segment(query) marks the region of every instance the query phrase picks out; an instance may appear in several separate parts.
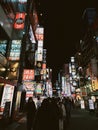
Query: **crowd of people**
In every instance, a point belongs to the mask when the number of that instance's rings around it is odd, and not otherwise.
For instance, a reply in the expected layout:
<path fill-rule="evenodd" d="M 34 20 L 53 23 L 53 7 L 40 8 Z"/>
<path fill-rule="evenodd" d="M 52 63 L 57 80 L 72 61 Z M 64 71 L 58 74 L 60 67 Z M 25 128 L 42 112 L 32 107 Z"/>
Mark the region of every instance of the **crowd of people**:
<path fill-rule="evenodd" d="M 44 98 L 42 101 L 39 95 L 36 102 L 34 101 L 33 97 L 29 97 L 28 101 L 25 106 L 25 110 L 27 119 L 27 130 L 65 130 L 66 126 L 67 125 L 69 124 L 71 117 L 71 110 L 75 108 L 76 109 L 85 109 L 89 111 L 91 115 L 95 113 L 97 117 L 98 115 L 98 99 L 94 102 L 90 97 L 87 101 L 82 99 L 80 100 L 74 100 L 73 98 L 69 97 L 50 97 Z M 77 104 L 78 102 L 78 106 Z"/>
<path fill-rule="evenodd" d="M 71 98 L 67 97 L 59 98 L 60 97 L 56 98 L 54 97 L 50 98 L 50 97 L 43 99 L 42 103 L 40 100 L 40 97 L 38 97 L 38 99 L 36 103 L 36 105 L 32 97 L 31 96 L 28 100 L 27 104 L 26 102 L 26 107 L 25 111 L 26 109 L 27 125 L 27 130 L 64 130 L 66 123 L 69 123 L 71 116 L 71 110 L 73 106 L 73 100 Z"/>

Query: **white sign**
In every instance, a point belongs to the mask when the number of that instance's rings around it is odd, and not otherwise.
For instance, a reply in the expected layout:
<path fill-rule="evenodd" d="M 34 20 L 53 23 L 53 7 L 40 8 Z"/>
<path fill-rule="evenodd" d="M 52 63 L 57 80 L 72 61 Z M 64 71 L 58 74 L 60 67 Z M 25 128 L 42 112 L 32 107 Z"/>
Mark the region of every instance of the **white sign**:
<path fill-rule="evenodd" d="M 7 102 L 11 102 L 10 107 L 10 113 L 11 115 L 11 110 L 13 97 L 14 91 L 14 86 L 7 84 L 5 84 L 4 87 L 3 94 L 1 102 L 1 111 L 3 112 L 4 111 L 5 103 Z"/>
<path fill-rule="evenodd" d="M 12 43 L 10 53 L 9 60 L 19 60 L 20 58 L 21 44 L 21 40 L 12 40 Z"/>
<path fill-rule="evenodd" d="M 82 100 L 80 101 L 81 107 L 81 109 L 85 109 L 85 105 L 84 100 Z"/>

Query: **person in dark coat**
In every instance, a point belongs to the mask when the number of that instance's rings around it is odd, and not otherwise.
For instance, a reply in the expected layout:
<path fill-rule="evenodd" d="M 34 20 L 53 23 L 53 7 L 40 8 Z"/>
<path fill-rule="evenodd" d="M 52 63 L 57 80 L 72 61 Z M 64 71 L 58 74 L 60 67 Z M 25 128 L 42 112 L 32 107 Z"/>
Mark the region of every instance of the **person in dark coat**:
<path fill-rule="evenodd" d="M 50 99 L 52 98 L 46 98 L 48 99 L 44 99 L 42 102 L 41 107 L 40 106 L 37 112 L 34 125 L 34 129 L 32 130 L 59 130 L 59 109 L 55 101 L 53 100 Z"/>
<path fill-rule="evenodd" d="M 33 125 L 34 121 L 36 112 L 36 107 L 32 97 L 29 97 L 28 101 L 26 105 L 27 121 L 27 130 L 31 130 L 32 129 L 34 124 Z"/>
<path fill-rule="evenodd" d="M 65 104 L 64 102 L 66 113 L 66 118 L 68 124 L 71 117 L 71 104 L 72 106 L 71 101 L 68 96 L 67 98 L 63 98 L 65 99 Z"/>

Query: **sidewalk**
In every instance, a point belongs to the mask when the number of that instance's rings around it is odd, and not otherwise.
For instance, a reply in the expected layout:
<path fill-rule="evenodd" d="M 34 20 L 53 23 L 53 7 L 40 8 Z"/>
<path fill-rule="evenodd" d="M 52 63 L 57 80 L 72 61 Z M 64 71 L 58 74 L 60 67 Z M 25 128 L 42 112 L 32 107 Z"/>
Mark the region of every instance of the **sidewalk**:
<path fill-rule="evenodd" d="M 98 117 L 95 116 L 95 113 L 91 115 L 88 110 L 74 109 L 76 110 L 72 110 L 72 114 L 71 119 L 69 124 L 66 124 L 66 130 L 75 130 L 73 129 L 78 130 L 94 130 L 92 129 L 97 130 L 98 128 Z"/>
<path fill-rule="evenodd" d="M 0 120 L 0 130 L 14 130 L 18 127 L 19 127 L 22 119 L 26 120 L 24 119 L 25 115 L 24 113 L 19 113 L 13 121 L 9 121 L 11 120 L 9 119 Z"/>
<path fill-rule="evenodd" d="M 98 117 L 95 116 L 95 113 L 94 115 L 90 115 L 88 110 L 75 109 L 73 110 L 72 111 L 71 118 L 69 123 L 67 124 L 66 124 L 67 122 L 65 124 L 66 126 L 65 127 L 66 130 L 74 130 L 72 129 L 79 130 L 88 130 L 86 129 L 92 130 L 94 127 L 94 130 L 97 130 L 98 128 Z M 18 115 L 16 120 L 4 128 L 0 128 L 0 130 L 26 130 L 26 115 L 21 113 L 18 114 L 20 115 Z"/>
<path fill-rule="evenodd" d="M 16 119 L 10 124 L 8 126 L 6 130 L 16 130 L 20 125 L 25 123 L 26 121 L 26 115 L 23 113 L 19 113 L 16 117 Z"/>

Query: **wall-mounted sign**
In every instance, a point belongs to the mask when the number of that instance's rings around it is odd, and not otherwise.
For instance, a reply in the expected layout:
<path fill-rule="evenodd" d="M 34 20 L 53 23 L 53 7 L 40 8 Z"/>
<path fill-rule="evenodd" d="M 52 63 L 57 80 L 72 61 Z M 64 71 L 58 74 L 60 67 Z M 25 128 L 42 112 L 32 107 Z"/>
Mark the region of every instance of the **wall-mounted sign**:
<path fill-rule="evenodd" d="M 26 0 L 18 0 L 20 4 L 21 3 L 26 3 L 28 1 Z"/>
<path fill-rule="evenodd" d="M 19 60 L 20 58 L 21 44 L 21 40 L 12 40 L 11 48 L 10 51 L 9 60 Z"/>
<path fill-rule="evenodd" d="M 25 16 L 25 13 L 23 13 L 17 12 L 15 17 L 14 26 L 15 29 L 24 29 Z"/>
<path fill-rule="evenodd" d="M 39 40 L 43 41 L 44 39 L 44 28 L 42 27 L 37 27 L 35 34 L 36 36 L 36 38 L 39 42 Z"/>
<path fill-rule="evenodd" d="M 39 40 L 38 43 L 38 47 L 43 47 L 43 41 Z"/>
<path fill-rule="evenodd" d="M 10 115 L 11 113 L 12 103 L 14 91 L 14 86 L 7 84 L 5 84 L 4 87 L 3 94 L 1 102 L 0 111 L 3 112 L 5 107 L 6 102 L 10 102 Z"/>
<path fill-rule="evenodd" d="M 42 92 L 42 84 L 38 83 L 36 87 L 36 92 L 37 94 L 41 94 Z"/>
<path fill-rule="evenodd" d="M 23 80 L 34 80 L 34 70 L 30 69 L 24 69 L 23 76 Z"/>
<path fill-rule="evenodd" d="M 5 57 L 7 45 L 7 40 L 0 40 L 0 53 L 4 55 Z"/>
<path fill-rule="evenodd" d="M 43 63 L 42 65 L 42 69 L 46 69 L 46 63 Z"/>

